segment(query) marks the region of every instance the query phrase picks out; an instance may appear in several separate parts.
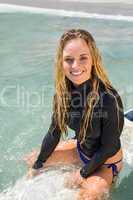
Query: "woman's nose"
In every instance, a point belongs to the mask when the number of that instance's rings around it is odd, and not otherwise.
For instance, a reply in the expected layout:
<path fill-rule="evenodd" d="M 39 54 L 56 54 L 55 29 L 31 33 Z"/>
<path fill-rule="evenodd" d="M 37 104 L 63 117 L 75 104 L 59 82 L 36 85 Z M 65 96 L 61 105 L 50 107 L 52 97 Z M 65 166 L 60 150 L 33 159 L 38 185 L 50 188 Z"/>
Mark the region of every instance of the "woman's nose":
<path fill-rule="evenodd" d="M 72 68 L 76 68 L 79 67 L 79 61 L 78 60 L 74 60 L 73 65 L 72 63 Z"/>

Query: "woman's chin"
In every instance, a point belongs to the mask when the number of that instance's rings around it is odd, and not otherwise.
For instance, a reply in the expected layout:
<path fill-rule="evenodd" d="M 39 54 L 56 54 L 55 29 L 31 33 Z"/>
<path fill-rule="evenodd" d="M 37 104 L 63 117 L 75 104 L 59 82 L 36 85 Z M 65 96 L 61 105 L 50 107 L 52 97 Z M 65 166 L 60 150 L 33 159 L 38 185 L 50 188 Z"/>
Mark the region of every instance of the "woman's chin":
<path fill-rule="evenodd" d="M 88 80 L 89 79 L 82 80 L 78 80 L 72 79 L 74 80 L 71 80 L 74 85 L 77 86 L 81 85 L 82 84 Z"/>

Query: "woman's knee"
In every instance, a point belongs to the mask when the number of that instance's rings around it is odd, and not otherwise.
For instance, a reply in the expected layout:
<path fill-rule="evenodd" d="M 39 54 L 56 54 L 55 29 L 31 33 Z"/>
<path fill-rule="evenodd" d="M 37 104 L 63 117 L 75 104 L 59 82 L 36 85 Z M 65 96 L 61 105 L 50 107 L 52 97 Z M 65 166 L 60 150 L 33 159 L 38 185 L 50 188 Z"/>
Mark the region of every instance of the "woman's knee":
<path fill-rule="evenodd" d="M 78 196 L 78 199 L 83 200 L 98 200 L 103 199 L 103 196 L 107 195 L 109 192 L 109 187 L 107 182 L 103 178 L 96 176 L 92 176 L 94 177 L 90 177 L 83 182 L 81 186 L 81 189 Z"/>
<path fill-rule="evenodd" d="M 109 188 L 109 186 L 106 180 L 103 178 L 99 176 L 93 175 L 95 176 L 91 176 L 83 181 L 82 186 L 82 188 L 88 189 L 86 188 L 96 189 L 94 188 L 101 190 L 101 188 Z"/>
<path fill-rule="evenodd" d="M 101 192 L 95 191 L 95 193 L 93 189 L 92 191 L 88 189 L 82 189 L 84 188 L 80 189 L 79 194 L 78 192 L 77 200 L 101 200 L 108 199 L 109 195 L 109 191 L 107 190 L 103 192 Z"/>

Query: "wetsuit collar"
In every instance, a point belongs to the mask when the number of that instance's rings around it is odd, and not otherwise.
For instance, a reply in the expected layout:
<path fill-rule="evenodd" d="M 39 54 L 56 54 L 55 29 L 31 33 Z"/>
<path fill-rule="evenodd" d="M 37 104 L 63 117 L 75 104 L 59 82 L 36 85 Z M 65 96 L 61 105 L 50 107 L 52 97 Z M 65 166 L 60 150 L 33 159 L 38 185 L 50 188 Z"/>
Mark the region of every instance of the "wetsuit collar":
<path fill-rule="evenodd" d="M 75 85 L 71 82 L 71 87 L 72 91 L 76 91 L 74 90 L 79 91 L 84 91 L 82 90 L 90 91 L 92 83 L 91 79 L 88 79 L 88 80 L 81 84 L 77 86 Z"/>

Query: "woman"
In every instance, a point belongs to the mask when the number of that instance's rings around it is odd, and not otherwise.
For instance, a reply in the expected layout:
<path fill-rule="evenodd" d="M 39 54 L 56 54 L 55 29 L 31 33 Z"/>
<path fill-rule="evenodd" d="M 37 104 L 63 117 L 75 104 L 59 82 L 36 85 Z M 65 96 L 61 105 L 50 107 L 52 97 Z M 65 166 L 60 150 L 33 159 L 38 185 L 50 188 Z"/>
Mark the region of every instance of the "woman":
<path fill-rule="evenodd" d="M 82 200 L 86 199 L 93 200 L 102 198 L 105 192 L 109 190 L 114 179 L 114 177 L 118 175 L 122 167 L 122 152 L 120 140 L 120 136 L 123 128 L 124 119 L 122 102 L 119 95 L 110 82 L 105 72 L 100 55 L 95 42 L 91 34 L 85 30 L 77 29 L 73 29 L 64 33 L 61 37 L 57 53 L 56 64 L 55 96 L 53 102 L 53 111 L 52 122 L 48 132 L 44 138 L 39 155 L 35 152 L 27 157 L 27 163 L 35 170 L 29 171 L 33 176 L 33 171 L 35 172 L 43 167 L 59 164 L 71 164 L 82 163 L 81 168 L 73 173 L 67 181 L 66 184 L 70 187 L 76 186 L 80 188 L 78 199 Z M 67 128 L 68 126 L 75 131 L 75 138 L 64 142 L 59 142 L 61 137 L 61 133 L 67 133 Z"/>

